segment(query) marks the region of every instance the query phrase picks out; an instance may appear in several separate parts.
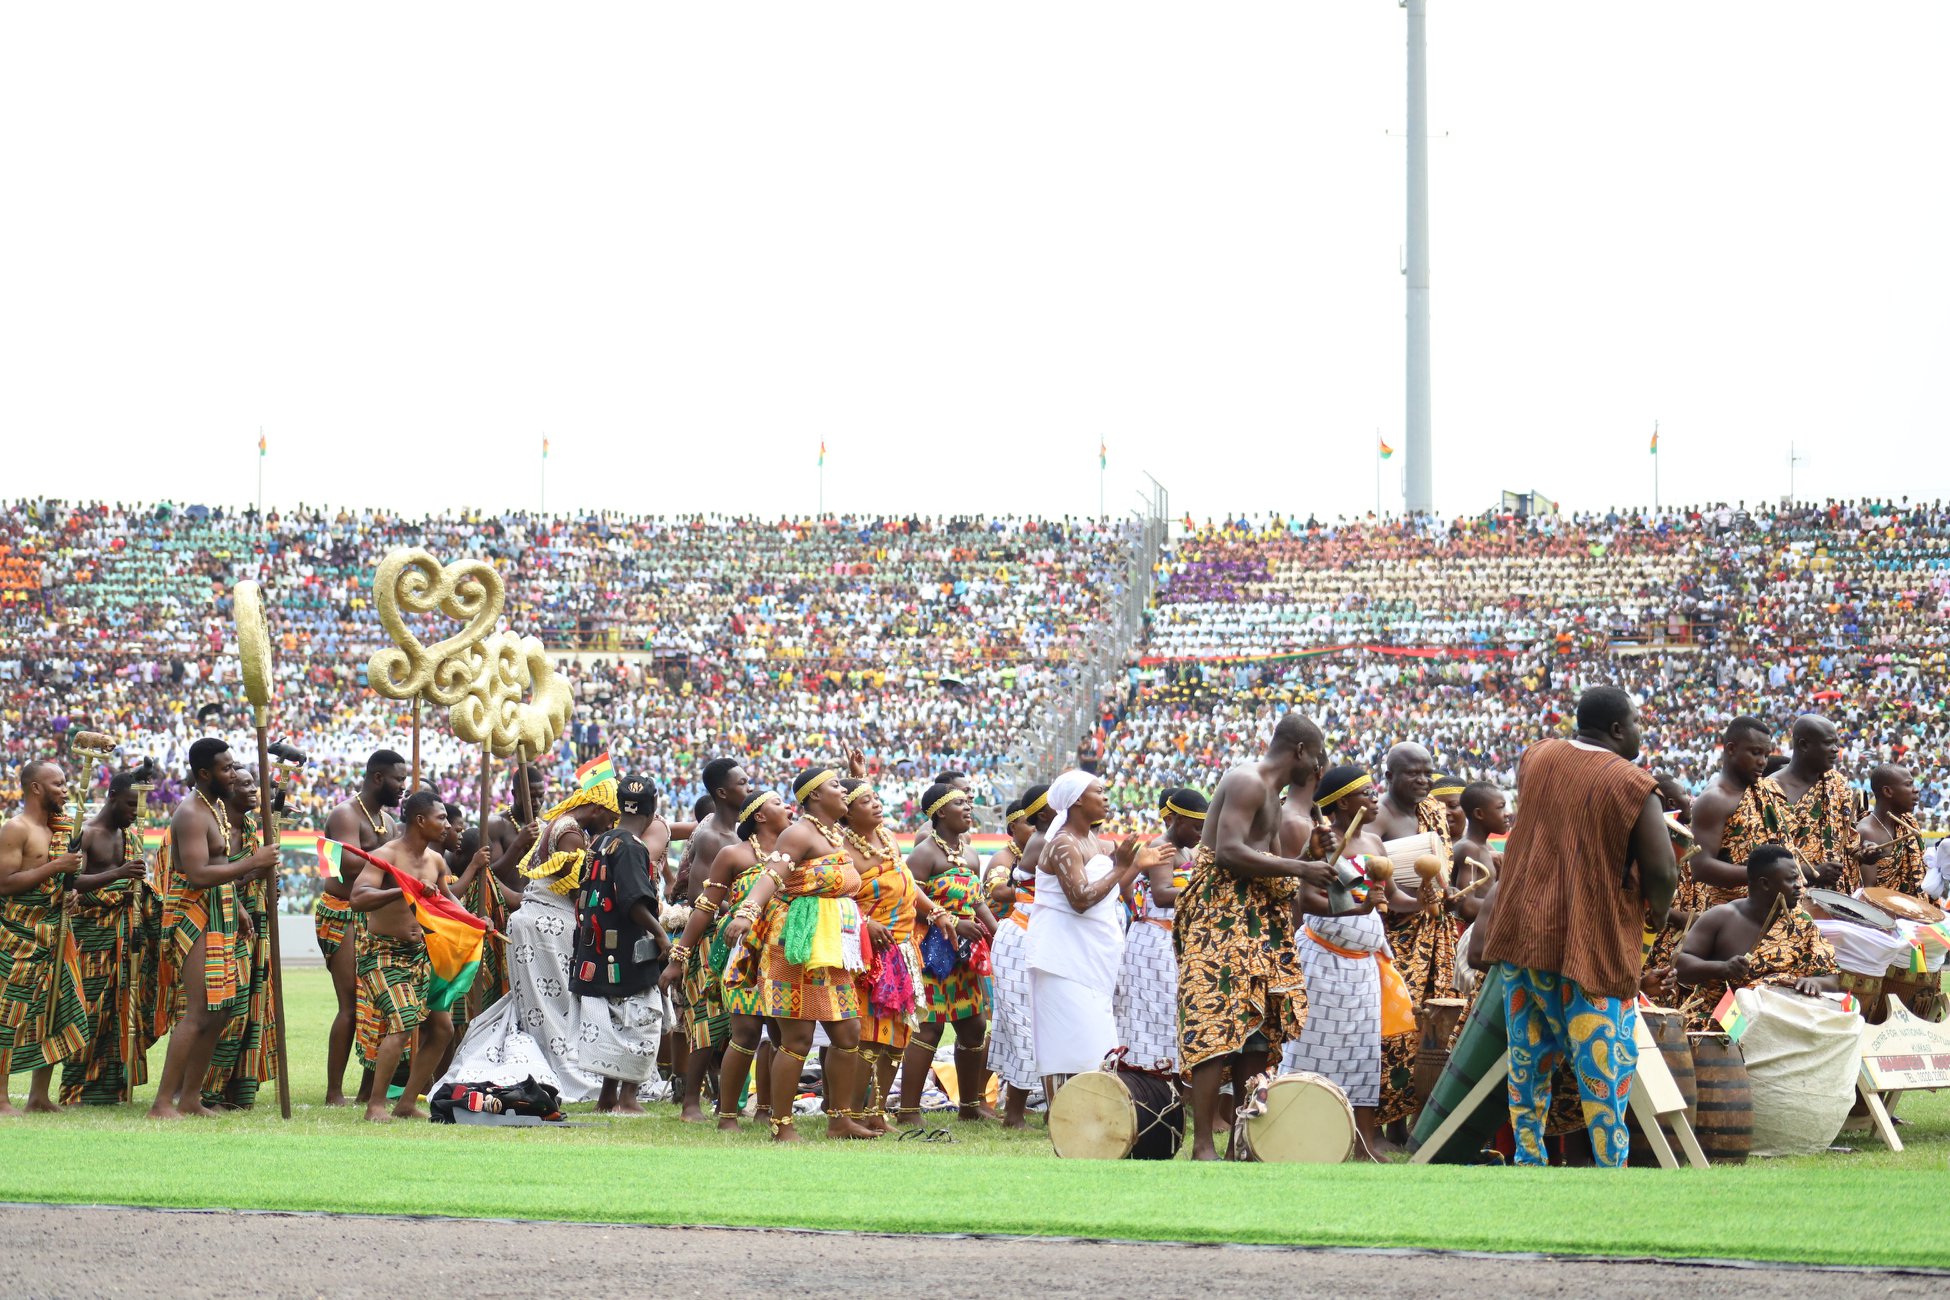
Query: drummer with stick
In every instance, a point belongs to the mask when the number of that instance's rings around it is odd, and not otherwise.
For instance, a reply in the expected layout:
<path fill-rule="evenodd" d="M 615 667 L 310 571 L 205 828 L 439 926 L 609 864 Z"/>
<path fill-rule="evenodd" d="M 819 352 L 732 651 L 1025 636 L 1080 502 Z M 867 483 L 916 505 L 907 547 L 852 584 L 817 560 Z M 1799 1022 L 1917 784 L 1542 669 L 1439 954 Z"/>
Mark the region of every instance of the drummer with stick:
<path fill-rule="evenodd" d="M 59 1108 L 49 1095 L 54 1066 L 83 1050 L 88 1020 L 77 957 L 70 934 L 58 922 L 67 879 L 83 865 L 81 855 L 69 849 L 70 825 L 64 815 L 67 779 L 60 765 L 35 759 L 21 769 L 22 812 L 0 827 L 0 1114 L 13 1112 L 4 1081 L 15 1071 L 32 1070 L 27 1111 L 56 1112 Z"/>
<path fill-rule="evenodd" d="M 1835 950 L 1799 909 L 1803 874 L 1792 850 L 1781 844 L 1757 846 L 1746 862 L 1749 889 L 1745 899 L 1712 907 L 1693 925 L 1675 961 L 1678 980 L 1690 990 L 1684 1006 L 1689 1033 L 1718 1029 L 1713 1015 L 1723 997 L 1732 989 L 1757 984 L 1773 984 L 1811 997 L 1840 990 Z"/>
<path fill-rule="evenodd" d="M 1873 768 L 1868 779 L 1875 800 L 1871 812 L 1857 823 L 1862 886 L 1887 888 L 1913 898 L 1922 898 L 1926 867 L 1920 833 L 1910 817 L 1918 803 L 1918 792 L 1910 772 L 1900 765 L 1886 764 Z"/>

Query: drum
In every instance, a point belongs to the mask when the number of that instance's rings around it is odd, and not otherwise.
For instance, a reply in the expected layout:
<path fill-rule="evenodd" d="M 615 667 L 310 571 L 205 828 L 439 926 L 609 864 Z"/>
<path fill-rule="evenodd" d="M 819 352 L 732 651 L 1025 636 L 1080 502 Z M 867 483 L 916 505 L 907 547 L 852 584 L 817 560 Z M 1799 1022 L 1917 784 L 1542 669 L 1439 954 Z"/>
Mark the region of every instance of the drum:
<path fill-rule="evenodd" d="M 1425 1144 L 1507 1049 L 1504 985 L 1500 965 L 1485 972 L 1476 997 L 1461 1022 L 1446 1063 L 1412 1128 L 1411 1151 Z M 1509 1117 L 1506 1089 L 1493 1089 L 1456 1133 L 1430 1159 L 1436 1163 L 1470 1163 Z"/>
<path fill-rule="evenodd" d="M 1419 1039 L 1413 1074 L 1414 1096 L 1424 1099 L 1430 1096 L 1448 1059 L 1449 1045 L 1466 1005 L 1462 999 L 1432 998 L 1424 1002 L 1418 1025 Z"/>
<path fill-rule="evenodd" d="M 1865 1021 L 1874 1024 L 1881 1023 L 1886 1017 L 1886 1003 L 1883 996 L 1885 982 L 1883 977 L 1842 970 L 1837 974 L 1839 989 L 1856 997 Z"/>
<path fill-rule="evenodd" d="M 1721 1033 L 1698 1032 L 1688 1035 L 1694 1060 L 1697 1102 L 1687 1113 L 1701 1148 L 1709 1160 L 1718 1163 L 1745 1163 L 1751 1148 L 1753 1108 L 1751 1085 L 1740 1047 Z"/>
<path fill-rule="evenodd" d="M 1640 1013 L 1685 1103 L 1689 1116 L 1696 1110 L 1697 1094 L 1696 1064 L 1681 1012 L 1665 1008 L 1642 1007 Z M 1656 1165 L 1656 1158 L 1644 1138 L 1635 1115 L 1628 1115 L 1628 1127 L 1633 1135 L 1629 1163 L 1635 1165 Z M 1670 1126 L 1662 1121 L 1660 1127 L 1669 1146 L 1677 1154 L 1680 1150 L 1677 1135 Z"/>
<path fill-rule="evenodd" d="M 1062 1086 L 1048 1109 L 1048 1127 L 1057 1156 L 1065 1158 L 1170 1160 L 1176 1157 L 1183 1142 L 1185 1115 L 1175 1083 L 1166 1077 L 1124 1070 L 1091 1072 L 1075 1075 Z"/>
<path fill-rule="evenodd" d="M 1863 888 L 1862 892 L 1865 901 L 1898 918 L 1931 926 L 1945 919 L 1945 912 L 1927 901 L 1880 886 Z"/>
<path fill-rule="evenodd" d="M 1271 1163 L 1341 1163 L 1352 1157 L 1357 1139 L 1353 1109 L 1343 1091 L 1329 1079 L 1311 1072 L 1297 1071 L 1278 1076 L 1266 1088 L 1266 1105 L 1261 1113 L 1243 1115 L 1234 1128 L 1233 1153 L 1237 1159 Z M 1248 1113 L 1259 1109 L 1251 1105 L 1241 1109 Z"/>
<path fill-rule="evenodd" d="M 1814 888 L 1805 890 L 1802 895 L 1802 908 L 1815 918 L 1845 921 L 1894 934 L 1897 929 L 1894 916 L 1881 908 L 1836 891 Z"/>
<path fill-rule="evenodd" d="M 1887 995 L 1894 995 L 1910 1014 L 1925 1021 L 1940 1022 L 1945 1019 L 1946 1002 L 1941 983 L 1943 975 L 1942 971 L 1914 973 L 1906 967 L 1891 967 L 1880 983 L 1880 995 L 1873 1004 L 1863 1001 L 1864 1020 L 1869 1023 L 1882 1023 L 1887 1017 Z"/>

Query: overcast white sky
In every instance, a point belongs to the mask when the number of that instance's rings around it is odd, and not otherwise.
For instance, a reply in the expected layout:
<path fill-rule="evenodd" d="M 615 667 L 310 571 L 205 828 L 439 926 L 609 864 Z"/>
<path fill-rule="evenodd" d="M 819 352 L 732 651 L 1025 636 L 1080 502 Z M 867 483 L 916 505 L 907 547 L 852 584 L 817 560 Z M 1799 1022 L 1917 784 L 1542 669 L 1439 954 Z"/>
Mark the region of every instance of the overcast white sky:
<path fill-rule="evenodd" d="M 551 437 L 548 502 L 656 510 L 811 510 L 818 441 L 827 441 L 826 505 L 854 511 L 1094 511 L 1099 436 L 1109 443 L 1108 504 L 1123 511 L 1146 468 L 1172 488 L 1174 511 L 1372 509 L 1375 432 L 1401 447 L 1404 15 L 1391 0 L 1156 5 L 1041 2 L 1031 4 L 7 5 L 0 20 L 0 425 L 8 448 L 0 493 L 246 502 L 255 491 L 257 429 L 267 431 L 266 498 L 418 506 L 534 504 L 540 438 Z M 1780 495 L 1790 440 L 1803 450 L 1802 493 L 1950 495 L 1944 401 L 1950 6 L 1934 0 L 1855 5 L 1649 0 L 1631 6 L 1430 0 L 1433 387 L 1438 505 L 1480 510 L 1501 487 L 1535 487 L 1574 506 L 1651 499 L 1648 435 L 1660 420 L 1665 501 Z M 1384 469 L 1395 507 L 1400 453 Z"/>

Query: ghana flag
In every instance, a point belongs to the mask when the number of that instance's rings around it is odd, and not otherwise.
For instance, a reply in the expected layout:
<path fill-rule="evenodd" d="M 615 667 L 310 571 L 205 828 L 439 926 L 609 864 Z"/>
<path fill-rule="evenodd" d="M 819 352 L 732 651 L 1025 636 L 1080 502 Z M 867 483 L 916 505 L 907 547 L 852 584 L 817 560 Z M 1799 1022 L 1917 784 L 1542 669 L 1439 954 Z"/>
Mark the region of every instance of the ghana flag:
<path fill-rule="evenodd" d="M 576 770 L 577 790 L 587 791 L 606 781 L 616 781 L 618 778 L 609 753 L 606 751 Z"/>
<path fill-rule="evenodd" d="M 391 864 L 350 846 L 319 838 L 321 862 L 325 857 L 327 844 L 340 851 L 335 857 L 347 853 L 385 870 L 412 905 L 423 931 L 432 971 L 427 1004 L 430 1010 L 446 1011 L 457 1005 L 469 990 L 478 971 L 489 926 L 486 921 L 465 910 L 458 902 Z"/>
<path fill-rule="evenodd" d="M 337 842 L 319 836 L 316 841 L 317 847 L 317 874 L 321 879 L 334 880 L 341 879 L 343 845 Z"/>
<path fill-rule="evenodd" d="M 1734 991 L 1730 989 L 1724 996 L 1713 1012 L 1714 1019 L 1721 1024 L 1729 1041 L 1737 1043 L 1744 1034 L 1750 1023 L 1746 1014 L 1737 1007 Z"/>

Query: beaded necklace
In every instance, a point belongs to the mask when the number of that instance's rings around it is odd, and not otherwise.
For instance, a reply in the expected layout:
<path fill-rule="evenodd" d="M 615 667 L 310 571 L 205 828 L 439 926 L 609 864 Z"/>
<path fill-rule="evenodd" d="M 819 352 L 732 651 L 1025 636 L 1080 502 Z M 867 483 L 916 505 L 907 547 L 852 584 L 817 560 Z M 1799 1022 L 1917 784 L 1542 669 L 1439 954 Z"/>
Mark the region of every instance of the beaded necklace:
<path fill-rule="evenodd" d="M 213 814 L 223 839 L 226 854 L 228 853 L 231 836 L 231 829 L 227 817 L 220 806 L 210 801 L 199 788 L 197 794 L 199 799 Z"/>
<path fill-rule="evenodd" d="M 836 848 L 843 847 L 845 840 L 845 835 L 837 826 L 824 823 L 809 815 L 804 819 L 811 823 L 818 830 L 831 846 Z"/>
<path fill-rule="evenodd" d="M 965 857 L 966 844 L 951 847 L 939 833 L 931 829 L 930 837 L 934 844 L 941 849 L 949 866 L 958 869 L 968 869 Z"/>

